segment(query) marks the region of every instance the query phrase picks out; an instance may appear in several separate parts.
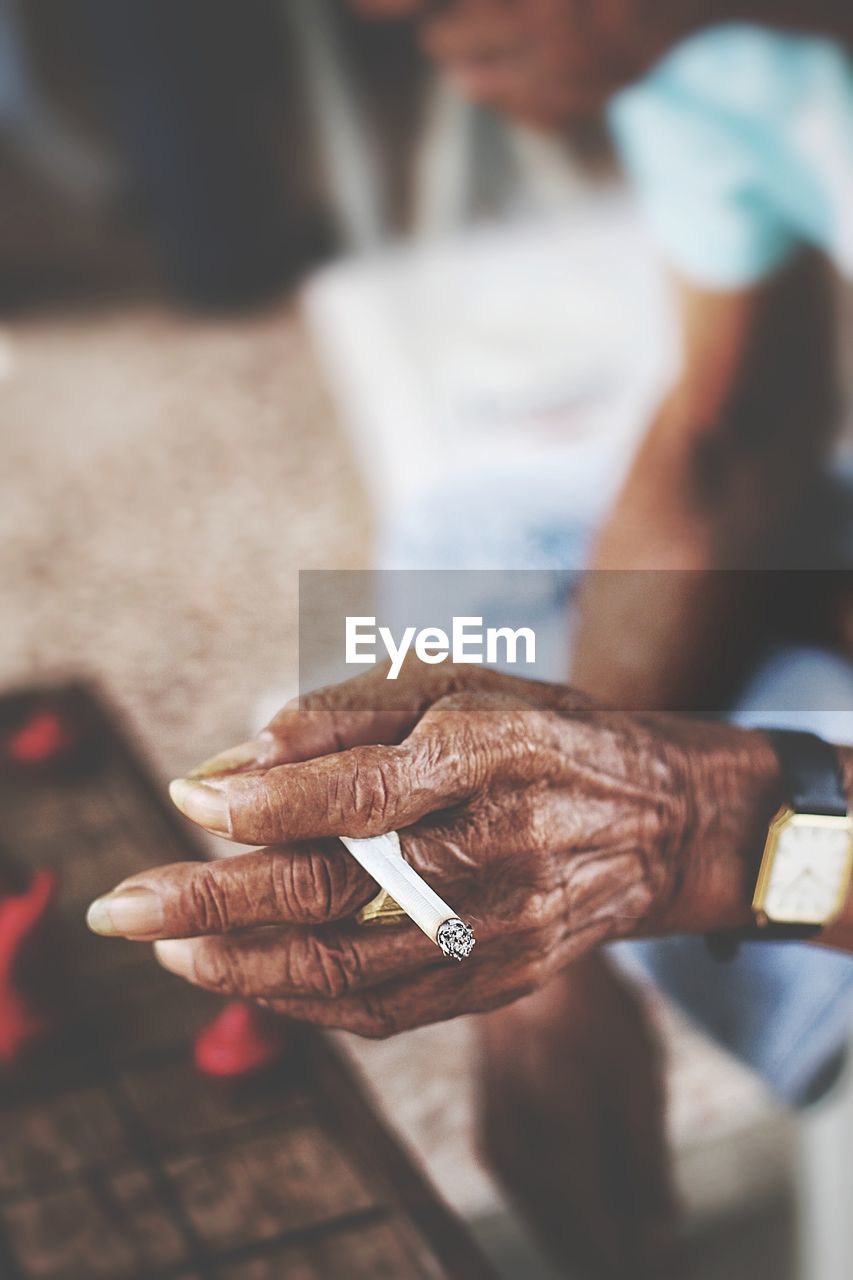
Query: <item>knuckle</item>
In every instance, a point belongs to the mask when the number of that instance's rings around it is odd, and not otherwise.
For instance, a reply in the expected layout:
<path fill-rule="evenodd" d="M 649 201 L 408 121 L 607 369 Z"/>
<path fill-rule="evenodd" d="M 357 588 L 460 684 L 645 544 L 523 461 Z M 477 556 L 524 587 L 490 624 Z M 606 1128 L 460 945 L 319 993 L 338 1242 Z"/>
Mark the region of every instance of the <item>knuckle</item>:
<path fill-rule="evenodd" d="M 231 915 L 227 893 L 212 866 L 202 866 L 190 877 L 186 891 L 185 914 L 202 934 L 213 934 L 225 932 L 229 928 Z"/>
<path fill-rule="evenodd" d="M 552 895 L 538 890 L 527 894 L 514 916 L 514 922 L 519 929 L 524 930 L 540 927 L 548 921 L 552 913 Z"/>
<path fill-rule="evenodd" d="M 308 943 L 303 961 L 305 982 L 313 994 L 325 999 L 334 1000 L 339 999 L 349 993 L 353 985 L 353 971 L 343 950 L 314 939 Z"/>
<path fill-rule="evenodd" d="M 346 781 L 335 777 L 333 786 L 332 805 L 341 815 L 344 822 L 352 822 L 353 814 L 364 827 L 381 826 L 394 811 L 395 801 L 400 795 L 398 771 L 392 762 L 391 749 L 385 748 L 378 751 L 364 748 L 354 760 L 350 776 Z"/>
<path fill-rule="evenodd" d="M 273 773 L 269 781 L 265 780 L 254 789 L 253 798 L 252 831 L 256 840 L 263 841 L 273 841 L 278 838 L 281 827 L 281 806 L 278 794 L 278 782 Z"/>
<path fill-rule="evenodd" d="M 545 855 L 552 851 L 554 844 L 554 830 L 552 818 L 538 791 L 528 791 L 524 797 L 522 818 L 526 831 L 526 842 L 530 851 L 537 855 Z"/>
<path fill-rule="evenodd" d="M 321 919 L 327 919 L 333 914 L 339 886 L 337 882 L 338 878 L 333 872 L 329 860 L 319 855 L 308 855 L 305 864 L 306 878 L 310 891 L 310 899 L 315 911 Z"/>
<path fill-rule="evenodd" d="M 456 756 L 453 739 L 448 740 L 446 733 L 437 731 L 437 724 L 432 724 L 428 733 L 416 733 L 411 740 L 409 753 L 413 771 L 417 776 L 435 781 L 440 777 L 452 758 Z"/>
<path fill-rule="evenodd" d="M 343 886 L 341 882 L 344 877 L 333 868 L 333 862 L 319 853 L 296 854 L 277 858 L 273 871 L 275 881 L 274 894 L 285 917 L 296 915 L 306 923 L 321 923 L 333 917 Z"/>

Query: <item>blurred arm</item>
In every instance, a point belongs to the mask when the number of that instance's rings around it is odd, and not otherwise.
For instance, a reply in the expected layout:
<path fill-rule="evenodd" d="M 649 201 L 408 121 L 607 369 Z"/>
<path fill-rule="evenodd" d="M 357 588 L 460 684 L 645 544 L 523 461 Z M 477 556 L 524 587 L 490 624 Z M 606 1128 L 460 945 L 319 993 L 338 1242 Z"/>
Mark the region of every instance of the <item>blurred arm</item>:
<path fill-rule="evenodd" d="M 683 375 L 652 424 L 597 547 L 593 569 L 588 577 L 582 598 L 572 681 L 603 701 L 627 709 L 715 709 L 749 653 L 750 638 L 761 614 L 760 575 L 736 571 L 766 566 L 816 480 L 829 443 L 836 403 L 833 310 L 827 276 L 818 260 L 805 256 L 756 288 L 716 293 L 682 283 L 679 288 L 685 349 Z"/>

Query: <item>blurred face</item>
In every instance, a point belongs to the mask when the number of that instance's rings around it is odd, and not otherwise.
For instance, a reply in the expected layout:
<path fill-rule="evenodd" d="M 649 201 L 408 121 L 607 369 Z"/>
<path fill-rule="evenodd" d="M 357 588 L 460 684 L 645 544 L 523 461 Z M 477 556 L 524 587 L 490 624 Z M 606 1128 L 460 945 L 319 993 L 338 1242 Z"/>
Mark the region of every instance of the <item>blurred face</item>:
<path fill-rule="evenodd" d="M 547 127 L 598 112 L 614 92 L 638 76 L 697 22 L 727 8 L 724 0 L 632 0 L 376 0 L 352 0 L 359 10 L 379 16 L 411 16 L 418 19 L 423 45 L 469 97 L 529 123 Z"/>

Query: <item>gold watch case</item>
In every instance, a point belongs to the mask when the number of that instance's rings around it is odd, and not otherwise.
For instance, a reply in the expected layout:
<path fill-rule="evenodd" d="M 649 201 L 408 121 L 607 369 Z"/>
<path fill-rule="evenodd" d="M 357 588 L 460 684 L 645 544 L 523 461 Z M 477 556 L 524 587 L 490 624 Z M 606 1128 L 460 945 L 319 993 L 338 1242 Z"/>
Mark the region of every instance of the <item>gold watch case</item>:
<path fill-rule="evenodd" d="M 853 818 L 796 812 L 786 804 L 776 814 L 770 823 L 752 904 L 756 922 L 762 926 L 772 923 L 824 925 L 836 918 L 844 907 L 853 882 Z"/>

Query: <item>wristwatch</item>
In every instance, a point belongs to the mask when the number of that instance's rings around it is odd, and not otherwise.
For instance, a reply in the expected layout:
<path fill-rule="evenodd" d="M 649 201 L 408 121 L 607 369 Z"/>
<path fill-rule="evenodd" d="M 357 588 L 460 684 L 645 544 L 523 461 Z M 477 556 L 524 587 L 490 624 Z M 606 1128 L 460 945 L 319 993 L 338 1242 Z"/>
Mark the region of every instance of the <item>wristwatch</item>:
<path fill-rule="evenodd" d="M 787 936 L 797 927 L 808 937 L 833 920 L 843 910 L 853 879 L 853 822 L 849 814 L 837 750 L 816 736 L 808 733 L 774 730 L 767 733 L 779 758 L 787 800 L 771 820 L 752 903 L 756 924 L 764 930 L 777 931 L 779 925 L 787 925 Z"/>
<path fill-rule="evenodd" d="M 754 927 L 710 936 L 708 942 L 713 954 L 722 960 L 734 957 L 740 940 L 805 940 L 816 937 L 842 911 L 853 884 L 853 828 L 836 749 L 815 735 L 799 731 L 766 730 L 779 760 L 786 800 L 770 822 L 752 901 Z"/>

